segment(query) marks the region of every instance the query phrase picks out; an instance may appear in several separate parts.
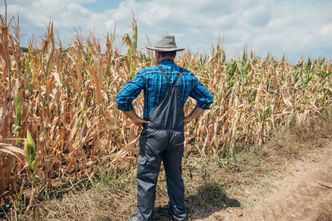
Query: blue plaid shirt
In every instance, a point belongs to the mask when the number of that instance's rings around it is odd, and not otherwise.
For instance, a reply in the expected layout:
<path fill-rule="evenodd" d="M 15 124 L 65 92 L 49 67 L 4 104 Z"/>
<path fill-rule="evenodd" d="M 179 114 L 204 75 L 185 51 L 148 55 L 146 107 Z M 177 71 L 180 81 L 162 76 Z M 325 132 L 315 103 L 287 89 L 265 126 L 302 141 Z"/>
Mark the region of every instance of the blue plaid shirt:
<path fill-rule="evenodd" d="M 144 68 L 137 72 L 136 76 L 132 80 L 128 82 L 121 88 L 116 97 L 116 101 L 120 110 L 125 111 L 133 110 L 132 102 L 140 93 L 143 88 L 144 92 L 144 109 L 143 118 L 148 121 L 150 113 L 152 113 L 166 93 L 166 78 L 162 73 L 158 66 L 152 66 L 150 67 Z M 183 103 L 184 105 L 189 95 L 197 101 L 196 106 L 203 109 L 209 109 L 214 100 L 212 96 L 209 92 L 190 71 L 180 67 L 175 64 L 174 61 L 166 59 L 160 62 L 160 64 L 167 74 L 171 84 L 174 84 L 177 77 L 180 71 L 183 73 L 179 83 L 179 89 Z"/>

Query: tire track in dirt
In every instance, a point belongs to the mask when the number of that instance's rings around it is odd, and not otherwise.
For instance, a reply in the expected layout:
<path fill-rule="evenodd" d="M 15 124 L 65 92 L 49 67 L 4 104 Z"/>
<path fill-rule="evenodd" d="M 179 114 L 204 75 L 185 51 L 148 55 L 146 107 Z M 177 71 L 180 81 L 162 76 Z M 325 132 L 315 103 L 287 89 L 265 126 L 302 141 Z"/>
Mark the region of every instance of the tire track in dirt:
<path fill-rule="evenodd" d="M 255 221 L 295 221 L 299 220 L 304 221 L 310 221 L 315 220 L 318 216 L 320 204 L 332 200 L 332 189 L 321 185 L 318 183 L 325 183 L 328 185 L 332 185 L 332 143 L 329 143 L 326 147 L 320 149 L 311 155 L 310 159 L 299 161 L 287 167 L 284 178 L 280 179 L 273 179 L 268 183 L 275 187 L 273 191 L 260 196 L 252 192 L 248 195 L 249 201 L 255 199 L 255 201 L 251 207 L 243 210 L 229 208 L 225 211 L 220 211 L 203 220 L 221 220 L 230 221 L 234 220 Z"/>

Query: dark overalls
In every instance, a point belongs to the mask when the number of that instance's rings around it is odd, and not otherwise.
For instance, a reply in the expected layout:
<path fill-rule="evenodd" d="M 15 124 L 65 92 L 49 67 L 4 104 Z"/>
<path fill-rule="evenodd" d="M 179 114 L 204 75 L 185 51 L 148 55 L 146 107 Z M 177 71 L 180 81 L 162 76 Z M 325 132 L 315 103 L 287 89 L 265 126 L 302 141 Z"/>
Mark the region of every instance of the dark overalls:
<path fill-rule="evenodd" d="M 184 204 L 184 186 L 182 176 L 182 170 L 181 166 L 184 146 L 184 126 L 183 122 L 184 118 L 184 113 L 183 111 L 184 105 L 180 98 L 179 87 L 179 82 L 183 72 L 180 72 L 174 84 L 170 84 L 168 77 L 162 67 L 159 67 L 163 74 L 167 78 L 166 92 L 165 96 L 149 117 L 149 123 L 144 126 L 140 139 L 140 153 L 138 159 L 137 181 L 138 185 L 138 213 L 137 215 L 138 221 L 149 221 L 154 220 L 154 206 L 157 180 L 160 169 L 161 161 L 163 161 L 166 174 L 168 195 L 169 197 L 169 212 L 175 220 L 184 220 L 187 214 Z"/>

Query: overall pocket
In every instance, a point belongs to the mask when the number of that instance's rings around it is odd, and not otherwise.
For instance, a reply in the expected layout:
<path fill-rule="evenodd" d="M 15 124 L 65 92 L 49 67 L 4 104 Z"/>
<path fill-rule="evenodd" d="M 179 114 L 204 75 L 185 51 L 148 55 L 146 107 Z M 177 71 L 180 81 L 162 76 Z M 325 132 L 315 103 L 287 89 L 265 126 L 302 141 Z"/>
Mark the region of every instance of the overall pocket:
<path fill-rule="evenodd" d="M 141 137 L 146 137 L 144 138 L 152 137 L 155 133 L 157 129 L 147 126 L 145 126 L 142 131 L 141 133 Z"/>
<path fill-rule="evenodd" d="M 172 137 L 172 141 L 171 139 L 172 144 L 178 147 L 183 147 L 184 145 L 184 141 L 185 141 L 184 137 L 184 133 L 180 131 L 174 131 Z"/>

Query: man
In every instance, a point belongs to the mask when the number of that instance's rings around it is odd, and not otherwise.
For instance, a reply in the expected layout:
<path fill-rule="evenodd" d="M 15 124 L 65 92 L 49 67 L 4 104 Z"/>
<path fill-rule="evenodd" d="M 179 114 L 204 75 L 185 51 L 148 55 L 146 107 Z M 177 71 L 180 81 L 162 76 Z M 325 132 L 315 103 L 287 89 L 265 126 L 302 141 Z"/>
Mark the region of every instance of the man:
<path fill-rule="evenodd" d="M 133 79 L 124 85 L 118 93 L 116 99 L 118 106 L 133 123 L 139 126 L 143 126 L 140 139 L 140 152 L 138 157 L 137 184 L 138 197 L 137 202 L 137 217 L 131 217 L 131 220 L 154 220 L 154 205 L 157 180 L 160 169 L 161 162 L 163 162 L 166 174 L 167 184 L 167 188 L 169 199 L 169 213 L 174 220 L 184 220 L 187 215 L 184 203 L 184 186 L 182 176 L 182 169 L 181 165 L 184 146 L 184 125 L 189 123 L 194 119 L 201 115 L 203 111 L 208 109 L 213 102 L 213 98 L 209 92 L 190 71 L 178 66 L 174 62 L 176 52 L 184 50 L 183 48 L 177 48 L 174 36 L 167 35 L 158 37 L 155 47 L 147 47 L 147 49 L 155 51 L 156 61 L 158 65 L 145 68 L 139 71 Z M 138 117 L 131 103 L 140 93 L 144 89 L 144 114 L 143 118 Z M 183 109 L 188 96 L 197 100 L 197 105 L 189 115 L 185 117 Z"/>

